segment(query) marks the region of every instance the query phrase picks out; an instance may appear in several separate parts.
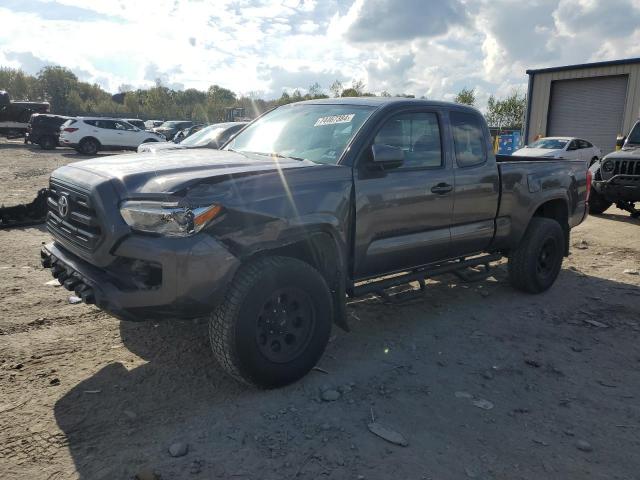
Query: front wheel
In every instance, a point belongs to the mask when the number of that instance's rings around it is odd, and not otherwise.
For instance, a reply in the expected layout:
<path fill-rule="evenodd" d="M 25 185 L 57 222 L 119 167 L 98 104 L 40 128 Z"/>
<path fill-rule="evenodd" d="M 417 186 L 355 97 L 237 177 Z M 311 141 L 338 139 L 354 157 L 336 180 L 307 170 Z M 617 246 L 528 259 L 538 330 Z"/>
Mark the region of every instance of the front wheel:
<path fill-rule="evenodd" d="M 589 213 L 591 214 L 598 215 L 604 213 L 612 204 L 612 202 L 607 200 L 605 197 L 592 188 L 589 197 Z"/>
<path fill-rule="evenodd" d="M 242 266 L 229 286 L 223 301 L 212 314 L 209 324 L 209 334 L 212 350 L 219 365 L 231 376 L 246 383 L 264 388 L 271 388 L 285 385 L 300 379 L 316 365 L 327 345 L 332 325 L 332 299 L 328 286 L 320 273 L 308 264 L 296 259 L 285 257 L 265 257 Z"/>
<path fill-rule="evenodd" d="M 530 293 L 540 293 L 548 289 L 555 281 L 560 271 L 564 254 L 564 234 L 562 228 L 558 222 L 552 219 L 540 217 L 533 217 L 519 246 L 509 254 L 508 269 L 510 283 L 517 289 Z"/>

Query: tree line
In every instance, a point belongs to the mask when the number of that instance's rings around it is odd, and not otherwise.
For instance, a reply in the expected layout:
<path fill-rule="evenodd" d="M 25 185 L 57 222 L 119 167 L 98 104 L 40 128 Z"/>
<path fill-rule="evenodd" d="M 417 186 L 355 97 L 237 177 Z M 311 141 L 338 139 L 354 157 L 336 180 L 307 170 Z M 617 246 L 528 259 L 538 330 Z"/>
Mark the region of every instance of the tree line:
<path fill-rule="evenodd" d="M 489 126 L 504 130 L 521 130 L 523 126 L 525 110 L 526 110 L 526 96 L 518 91 L 514 91 L 509 95 L 502 99 L 498 99 L 492 94 L 487 101 L 487 110 L 484 115 Z M 476 102 L 475 90 L 464 87 L 456 96 L 454 102 L 462 104 L 475 106 Z"/>
<path fill-rule="evenodd" d="M 0 90 L 7 90 L 14 100 L 50 101 L 52 113 L 75 116 L 80 115 L 108 115 L 149 119 L 188 119 L 199 122 L 212 123 L 225 120 L 225 110 L 230 107 L 243 107 L 248 116 L 254 117 L 276 106 L 310 99 L 329 98 L 323 87 L 316 82 L 303 94 L 298 88 L 290 93 L 284 91 L 279 98 L 272 100 L 260 99 L 257 94 L 239 95 L 229 89 L 213 84 L 205 91 L 195 89 L 175 90 L 167 87 L 159 80 L 150 88 L 138 89 L 125 85 L 120 86 L 119 93 L 112 95 L 96 84 L 80 81 L 72 71 L 62 66 L 46 66 L 35 75 L 29 75 L 18 69 L 0 67 Z M 517 91 L 504 99 L 497 99 L 492 95 L 489 99 L 486 116 L 490 126 L 506 128 L 521 128 L 526 98 Z M 367 90 L 363 80 L 354 80 L 347 87 L 337 79 L 328 89 L 332 97 L 376 96 Z M 475 90 L 463 88 L 454 101 L 469 105 L 476 105 Z M 397 93 L 392 95 L 413 98 L 411 94 Z M 391 93 L 384 91 L 379 96 L 392 97 Z"/>

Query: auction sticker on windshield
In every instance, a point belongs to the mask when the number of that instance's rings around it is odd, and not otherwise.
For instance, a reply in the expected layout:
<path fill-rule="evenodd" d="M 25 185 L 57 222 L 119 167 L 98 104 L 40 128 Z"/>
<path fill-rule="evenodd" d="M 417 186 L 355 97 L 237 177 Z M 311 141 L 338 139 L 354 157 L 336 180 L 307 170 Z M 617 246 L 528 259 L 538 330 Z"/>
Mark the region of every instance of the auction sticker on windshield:
<path fill-rule="evenodd" d="M 314 126 L 320 126 L 351 122 L 355 115 L 356 114 L 343 114 L 341 115 L 337 115 L 322 117 L 317 120 Z"/>

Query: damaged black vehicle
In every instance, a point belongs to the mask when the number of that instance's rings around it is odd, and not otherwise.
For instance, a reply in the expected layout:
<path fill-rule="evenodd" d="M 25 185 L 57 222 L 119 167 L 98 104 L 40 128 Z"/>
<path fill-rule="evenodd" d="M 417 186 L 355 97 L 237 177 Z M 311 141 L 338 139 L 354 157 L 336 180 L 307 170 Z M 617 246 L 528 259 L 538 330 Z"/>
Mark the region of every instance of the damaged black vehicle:
<path fill-rule="evenodd" d="M 389 301 L 397 300 L 390 287 L 416 281 L 423 290 L 426 277 L 452 272 L 467 281 L 490 274 L 491 262 L 508 257 L 510 281 L 515 288 L 532 293 L 544 292 L 554 283 L 569 248 L 569 231 L 585 219 L 590 182 L 584 161 L 499 157 L 493 154 L 489 130 L 479 111 L 462 105 L 411 99 L 375 98 L 345 98 L 309 101 L 278 107 L 250 124 L 220 150 L 194 149 L 93 159 L 60 167 L 51 175 L 46 226 L 55 240 L 41 248 L 42 262 L 63 285 L 85 300 L 125 320 L 208 317 L 211 347 L 216 360 L 233 378 L 262 387 L 276 387 L 300 379 L 317 363 L 327 345 L 333 323 L 347 330 L 346 298 L 375 294 Z"/>

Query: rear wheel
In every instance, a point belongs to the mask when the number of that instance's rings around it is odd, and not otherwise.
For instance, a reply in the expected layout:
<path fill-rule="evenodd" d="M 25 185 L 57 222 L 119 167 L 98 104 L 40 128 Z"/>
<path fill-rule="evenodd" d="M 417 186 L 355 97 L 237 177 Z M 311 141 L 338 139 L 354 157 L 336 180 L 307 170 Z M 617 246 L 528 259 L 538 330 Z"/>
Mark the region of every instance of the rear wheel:
<path fill-rule="evenodd" d="M 517 289 L 530 293 L 539 293 L 548 289 L 555 281 L 560 271 L 564 254 L 564 234 L 562 228 L 558 222 L 552 219 L 540 217 L 533 217 L 519 246 L 510 253 L 509 257 L 508 268 L 510 283 Z"/>
<path fill-rule="evenodd" d="M 265 388 L 277 387 L 297 381 L 313 368 L 323 353 L 329 338 L 332 322 L 332 300 L 327 284 L 319 272 L 306 263 L 296 259 L 284 257 L 266 257 L 242 266 L 229 286 L 223 301 L 212 314 L 209 325 L 210 342 L 216 360 L 229 375 L 243 382 Z"/>
<path fill-rule="evenodd" d="M 48 135 L 41 138 L 39 144 L 42 149 L 46 150 L 50 150 L 55 148 L 57 143 L 54 137 Z"/>
<path fill-rule="evenodd" d="M 99 148 L 99 144 L 95 139 L 91 138 L 85 138 L 80 142 L 79 147 L 79 152 L 86 155 L 92 155 L 96 154 Z"/>
<path fill-rule="evenodd" d="M 612 204 L 612 202 L 607 200 L 606 198 L 592 188 L 589 197 L 589 213 L 597 215 L 605 212 Z"/>

